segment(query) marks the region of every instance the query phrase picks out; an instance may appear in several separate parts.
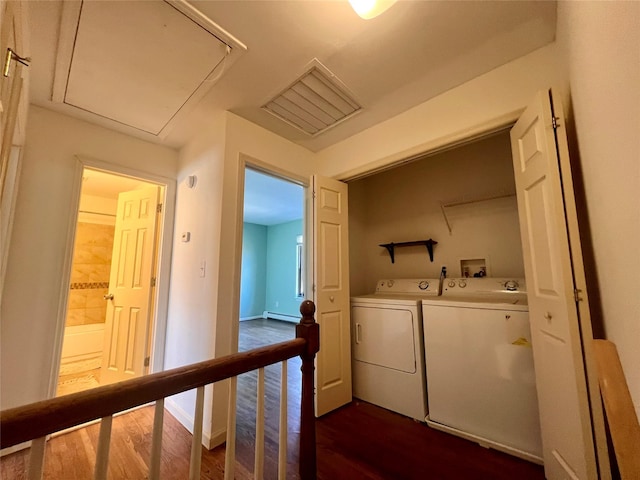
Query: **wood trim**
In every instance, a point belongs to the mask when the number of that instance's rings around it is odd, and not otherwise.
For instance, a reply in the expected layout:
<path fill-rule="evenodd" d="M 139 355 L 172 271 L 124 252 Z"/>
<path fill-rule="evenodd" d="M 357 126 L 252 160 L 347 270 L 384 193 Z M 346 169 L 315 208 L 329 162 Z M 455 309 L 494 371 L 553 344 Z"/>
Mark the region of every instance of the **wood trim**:
<path fill-rule="evenodd" d="M 249 352 L 239 353 L 178 368 L 110 385 L 100 387 L 87 391 L 42 401 L 0 412 L 0 423 L 2 430 L 0 441 L 0 448 L 5 448 L 30 439 L 42 437 L 54 432 L 128 409 L 182 392 L 232 377 L 309 352 L 308 341 L 303 338 L 298 338 L 293 340 L 256 349 Z"/>
<path fill-rule="evenodd" d="M 63 2 L 59 28 L 60 33 L 58 43 L 54 69 L 54 77 L 51 98 L 52 102 L 58 104 L 64 103 L 69 73 L 71 65 L 74 44 L 78 27 L 82 6 L 82 2 Z"/>
<path fill-rule="evenodd" d="M 640 479 L 640 455 L 638 455 L 638 447 L 640 443 L 640 427 L 625 378 L 615 344 L 607 340 L 593 340 L 593 346 L 598 373 L 601 394 L 605 409 L 607 425 L 608 424 L 620 475 L 622 480 Z"/>

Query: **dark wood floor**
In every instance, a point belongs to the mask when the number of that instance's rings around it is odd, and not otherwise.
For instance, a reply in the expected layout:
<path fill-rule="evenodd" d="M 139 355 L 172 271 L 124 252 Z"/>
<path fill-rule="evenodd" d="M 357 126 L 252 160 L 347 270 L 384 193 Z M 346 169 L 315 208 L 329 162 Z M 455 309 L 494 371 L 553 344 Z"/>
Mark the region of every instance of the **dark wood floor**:
<path fill-rule="evenodd" d="M 471 442 L 434 430 L 423 424 L 365 402 L 355 401 L 350 404 L 317 420 L 318 476 L 321 480 L 360 479 L 431 479 L 435 480 L 462 479 L 544 479 L 542 467 L 496 451 L 483 448 Z M 114 419 L 109 474 L 110 479 L 143 479 L 147 476 L 153 407 L 145 407 Z M 53 438 L 48 442 L 45 469 L 45 479 L 91 479 L 99 426 L 95 425 Z M 238 479 L 252 478 L 255 434 L 255 405 L 256 373 L 242 375 L 238 382 L 237 454 L 236 475 Z M 187 479 L 191 436 L 168 412 L 164 425 L 161 479 Z M 265 479 L 276 478 L 280 366 L 266 368 L 265 457 Z M 240 350 L 294 338 L 294 324 L 269 320 L 241 322 Z M 300 386 L 299 359 L 291 359 L 289 363 L 289 406 L 288 478 L 297 480 Z M 224 447 L 203 452 L 201 479 L 223 479 Z M 19 452 L 2 459 L 0 473 L 2 479 L 22 479 L 28 458 L 27 452 Z"/>

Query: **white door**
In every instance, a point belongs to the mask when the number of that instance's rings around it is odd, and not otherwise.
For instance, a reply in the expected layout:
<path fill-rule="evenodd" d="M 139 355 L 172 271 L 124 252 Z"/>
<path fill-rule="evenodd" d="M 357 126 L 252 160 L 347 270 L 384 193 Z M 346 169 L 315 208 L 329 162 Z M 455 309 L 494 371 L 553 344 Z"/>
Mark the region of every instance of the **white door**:
<path fill-rule="evenodd" d="M 566 137 L 557 143 L 556 139 L 567 135 L 563 128 L 553 128 L 558 125 L 565 126 L 559 106 L 551 103 L 551 91 L 544 91 L 539 93 L 511 130 L 511 138 L 526 278 L 528 288 L 530 319 L 543 445 L 543 453 L 546 477 L 550 480 L 570 478 L 583 480 L 599 478 L 593 437 L 588 385 L 585 369 L 585 353 L 582 342 L 588 343 L 592 335 L 588 317 L 582 319 L 582 333 L 576 297 L 576 278 L 583 278 L 582 255 L 577 238 L 569 239 L 568 225 L 575 224 L 575 209 L 568 158 L 560 158 L 559 154 L 566 155 Z M 608 478 L 603 469 L 601 478 Z"/>
<path fill-rule="evenodd" d="M 10 61 L 6 76 L 4 76 L 6 56 L 9 48 L 24 55 L 24 49 L 22 22 L 22 6 L 21 2 L 0 0 L 0 207 L 0 268 L 0 300 L 3 290 L 5 273 L 8 260 L 9 243 L 17 193 L 17 183 L 20 170 L 21 150 L 18 145 L 23 145 L 26 111 L 27 96 L 22 93 L 24 72 L 22 64 L 14 60 Z"/>
<path fill-rule="evenodd" d="M 155 254 L 156 224 L 159 188 L 155 186 L 119 194 L 109 286 L 109 295 L 107 309 L 105 328 L 105 342 L 102 361 L 100 382 L 104 384 L 117 382 L 143 375 L 147 365 L 148 335 L 153 267 Z"/>
<path fill-rule="evenodd" d="M 0 181 L 0 188 L 4 186 L 8 167 L 8 158 L 12 143 L 14 131 L 18 114 L 18 108 L 23 81 L 22 76 L 23 65 L 14 59 L 9 62 L 7 76 L 4 75 L 9 47 L 16 53 L 22 48 L 21 35 L 21 4 L 17 2 L 9 2 L 1 1 L 0 6 L 2 14 L 0 37 L 0 91 L 0 156 L 1 160 Z"/>
<path fill-rule="evenodd" d="M 313 192 L 314 301 L 316 305 L 316 320 L 320 327 L 320 349 L 316 361 L 316 415 L 320 416 L 352 401 L 349 278 L 347 188 L 345 183 L 315 175 L 312 179 Z"/>

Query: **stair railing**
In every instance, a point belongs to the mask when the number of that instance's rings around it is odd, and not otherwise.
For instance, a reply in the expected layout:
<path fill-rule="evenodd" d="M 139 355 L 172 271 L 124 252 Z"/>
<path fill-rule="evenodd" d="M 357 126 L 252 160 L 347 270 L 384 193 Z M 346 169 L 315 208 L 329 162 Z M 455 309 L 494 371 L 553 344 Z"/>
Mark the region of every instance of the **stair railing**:
<path fill-rule="evenodd" d="M 94 474 L 96 480 L 106 479 L 108 466 L 112 419 L 114 414 L 142 405 L 155 402 L 149 474 L 150 480 L 159 478 L 163 420 L 164 398 L 196 388 L 196 397 L 189 479 L 200 479 L 204 390 L 206 385 L 230 379 L 229 412 L 225 458 L 225 480 L 234 479 L 235 453 L 235 440 L 236 384 L 237 376 L 258 369 L 256 440 L 254 474 L 256 479 L 262 479 L 264 455 L 264 367 L 282 361 L 278 474 L 279 479 L 286 479 L 287 412 L 286 389 L 287 375 L 286 370 L 287 360 L 296 356 L 302 359 L 302 374 L 299 467 L 300 479 L 305 480 L 316 479 L 316 455 L 314 399 L 314 358 L 319 349 L 319 327 L 314 319 L 315 307 L 312 301 L 304 301 L 299 308 L 303 318 L 296 326 L 296 339 L 218 358 L 72 394 L 46 400 L 10 409 L 0 412 L 0 448 L 4 449 L 24 442 L 31 441 L 28 479 L 40 480 L 43 474 L 46 440 L 50 434 L 101 418 L 99 438 Z"/>

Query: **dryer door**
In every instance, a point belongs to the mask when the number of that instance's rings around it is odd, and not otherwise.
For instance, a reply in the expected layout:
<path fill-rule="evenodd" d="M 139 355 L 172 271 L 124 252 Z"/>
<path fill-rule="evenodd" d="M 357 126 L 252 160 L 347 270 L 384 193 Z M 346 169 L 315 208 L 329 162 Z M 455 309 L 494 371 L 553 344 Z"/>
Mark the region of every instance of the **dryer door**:
<path fill-rule="evenodd" d="M 416 354 L 414 346 L 414 322 L 417 321 L 415 312 L 410 309 L 396 308 L 386 308 L 354 305 L 352 309 L 352 326 L 353 352 L 354 360 L 413 374 L 416 370 Z"/>

